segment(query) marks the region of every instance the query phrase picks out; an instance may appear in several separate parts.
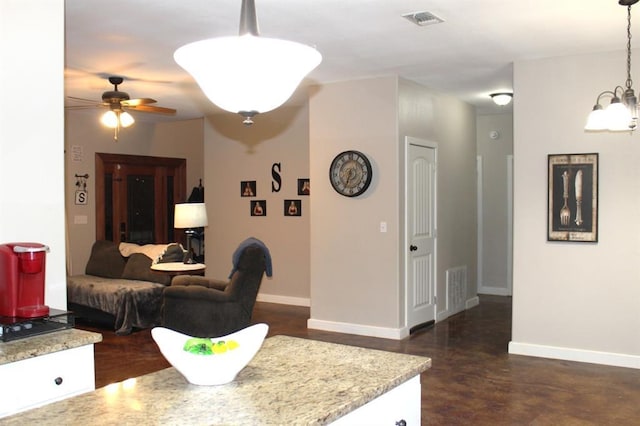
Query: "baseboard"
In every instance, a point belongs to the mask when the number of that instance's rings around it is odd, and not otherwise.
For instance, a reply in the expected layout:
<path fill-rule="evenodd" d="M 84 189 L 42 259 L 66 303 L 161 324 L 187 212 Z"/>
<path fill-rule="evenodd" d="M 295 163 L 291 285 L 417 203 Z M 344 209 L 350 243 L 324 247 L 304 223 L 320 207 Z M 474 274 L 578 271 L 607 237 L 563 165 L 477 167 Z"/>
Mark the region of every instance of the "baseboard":
<path fill-rule="evenodd" d="M 465 309 L 469 309 L 479 305 L 479 298 L 480 297 L 476 296 L 469 299 L 465 302 Z"/>
<path fill-rule="evenodd" d="M 450 316 L 450 312 L 448 310 L 444 310 L 436 313 L 436 322 L 438 322 L 442 321 L 446 319 Z"/>
<path fill-rule="evenodd" d="M 391 339 L 396 340 L 400 340 L 410 335 L 408 327 L 396 328 L 389 328 L 347 323 L 319 320 L 311 318 L 307 323 L 307 328 L 312 329 L 365 336 Z"/>
<path fill-rule="evenodd" d="M 476 296 L 465 301 L 465 310 L 469 309 L 478 305 L 479 305 L 479 298 L 480 297 Z M 439 322 L 445 320 L 451 316 L 451 312 L 448 310 L 444 310 L 439 312 L 436 314 L 436 322 Z M 463 312 L 465 311 L 461 311 L 459 312 Z"/>
<path fill-rule="evenodd" d="M 288 305 L 299 306 L 310 307 L 310 299 L 306 298 L 301 298 L 286 296 L 259 293 L 256 300 L 262 302 L 281 304 Z"/>
<path fill-rule="evenodd" d="M 479 294 L 491 295 L 500 296 L 509 296 L 512 294 L 510 294 L 508 289 L 503 287 L 498 287 L 480 286 L 479 290 L 478 291 Z"/>
<path fill-rule="evenodd" d="M 512 354 L 564 360 L 597 364 L 629 368 L 640 369 L 640 356 L 578 349 L 523 343 L 511 341 L 509 344 L 509 353 Z"/>

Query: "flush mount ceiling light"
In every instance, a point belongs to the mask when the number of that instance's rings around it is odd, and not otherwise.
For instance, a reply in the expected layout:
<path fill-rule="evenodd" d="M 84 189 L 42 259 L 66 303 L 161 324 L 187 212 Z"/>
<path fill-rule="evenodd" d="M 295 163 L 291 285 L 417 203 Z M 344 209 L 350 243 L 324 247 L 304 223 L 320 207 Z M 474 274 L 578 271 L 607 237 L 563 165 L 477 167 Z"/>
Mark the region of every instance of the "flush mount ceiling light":
<path fill-rule="evenodd" d="M 288 100 L 305 76 L 321 62 L 322 56 L 316 49 L 296 42 L 259 36 L 257 20 L 254 0 L 242 0 L 239 35 L 202 40 L 185 45 L 175 51 L 174 58 L 177 63 L 192 75 L 206 96 L 215 104 L 224 110 L 240 114 L 245 118 L 243 122 L 248 125 L 253 123 L 252 116 L 275 109 Z"/>
<path fill-rule="evenodd" d="M 489 95 L 492 99 L 495 104 L 500 106 L 504 106 L 509 104 L 512 100 L 513 94 L 508 92 L 502 92 L 500 93 L 494 93 Z"/>
<path fill-rule="evenodd" d="M 604 91 L 598 95 L 596 103 L 588 117 L 585 127 L 585 131 L 634 131 L 637 125 L 637 99 L 632 88 L 631 69 L 631 6 L 639 1 L 637 0 L 618 0 L 619 4 L 627 7 L 627 77 L 624 88 L 621 86 L 616 86 L 613 91 Z M 603 96 L 611 96 L 610 104 L 605 110 L 599 102 Z"/>

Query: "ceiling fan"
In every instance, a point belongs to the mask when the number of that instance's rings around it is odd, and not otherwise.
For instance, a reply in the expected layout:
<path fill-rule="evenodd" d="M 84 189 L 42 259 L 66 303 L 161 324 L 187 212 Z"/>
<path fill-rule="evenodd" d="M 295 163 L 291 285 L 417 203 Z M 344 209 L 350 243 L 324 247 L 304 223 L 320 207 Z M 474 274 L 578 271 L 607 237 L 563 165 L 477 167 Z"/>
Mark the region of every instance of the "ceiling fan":
<path fill-rule="evenodd" d="M 110 109 L 101 117 L 101 121 L 105 126 L 116 129 L 114 138 L 116 141 L 120 127 L 127 127 L 134 123 L 133 117 L 127 112 L 128 110 L 169 115 L 175 115 L 176 109 L 150 105 L 158 101 L 150 98 L 141 98 L 131 99 L 128 93 L 118 90 L 118 86 L 123 83 L 124 77 L 110 76 L 108 79 L 110 83 L 114 85 L 114 90 L 107 91 L 102 94 L 102 102 L 97 103 L 92 100 L 70 96 L 67 98 L 91 104 L 66 106 L 67 109 L 82 109 L 98 107 L 107 107 Z"/>

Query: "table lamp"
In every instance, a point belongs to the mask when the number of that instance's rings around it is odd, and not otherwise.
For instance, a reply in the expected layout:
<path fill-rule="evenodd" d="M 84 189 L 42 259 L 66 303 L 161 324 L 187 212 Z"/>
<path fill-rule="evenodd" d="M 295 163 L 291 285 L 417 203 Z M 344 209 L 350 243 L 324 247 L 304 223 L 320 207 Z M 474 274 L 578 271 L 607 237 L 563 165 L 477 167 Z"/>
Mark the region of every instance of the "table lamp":
<path fill-rule="evenodd" d="M 200 237 L 203 231 L 199 229 L 208 225 L 206 211 L 206 207 L 204 203 L 180 203 L 175 205 L 174 228 L 179 229 L 185 229 L 185 233 L 187 240 L 187 254 L 184 260 L 184 263 L 191 264 L 196 263 L 193 257 L 193 252 L 191 246 L 191 239 L 195 236 Z"/>

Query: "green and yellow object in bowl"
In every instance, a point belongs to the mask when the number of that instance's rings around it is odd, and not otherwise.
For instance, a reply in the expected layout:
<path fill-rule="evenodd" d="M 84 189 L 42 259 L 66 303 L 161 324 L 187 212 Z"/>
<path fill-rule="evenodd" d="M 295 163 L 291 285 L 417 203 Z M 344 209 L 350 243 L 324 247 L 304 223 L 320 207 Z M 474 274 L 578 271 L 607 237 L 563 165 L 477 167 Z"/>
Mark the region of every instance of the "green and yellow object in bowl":
<path fill-rule="evenodd" d="M 189 338 L 186 342 L 183 348 L 184 351 L 197 355 L 207 355 L 222 354 L 235 349 L 239 347 L 238 341 L 232 340 L 220 340 L 214 343 L 211 339 L 205 338 Z"/>

